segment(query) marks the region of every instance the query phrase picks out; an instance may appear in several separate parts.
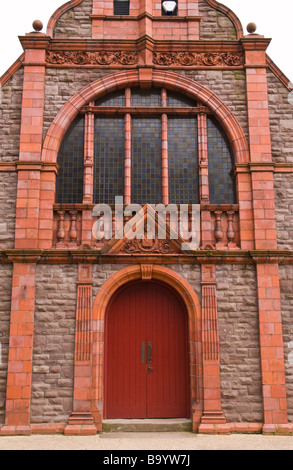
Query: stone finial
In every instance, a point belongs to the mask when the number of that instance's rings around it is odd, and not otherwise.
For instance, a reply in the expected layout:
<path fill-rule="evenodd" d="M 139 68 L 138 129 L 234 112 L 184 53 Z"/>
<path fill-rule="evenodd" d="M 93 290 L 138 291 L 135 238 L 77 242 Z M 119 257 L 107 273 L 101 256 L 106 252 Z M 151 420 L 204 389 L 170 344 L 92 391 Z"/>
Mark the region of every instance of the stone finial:
<path fill-rule="evenodd" d="M 257 26 L 255 23 L 252 22 L 247 25 L 247 29 L 248 33 L 253 34 L 256 32 Z"/>
<path fill-rule="evenodd" d="M 32 25 L 34 29 L 36 32 L 40 32 L 43 28 L 43 23 L 39 20 L 35 20 Z"/>

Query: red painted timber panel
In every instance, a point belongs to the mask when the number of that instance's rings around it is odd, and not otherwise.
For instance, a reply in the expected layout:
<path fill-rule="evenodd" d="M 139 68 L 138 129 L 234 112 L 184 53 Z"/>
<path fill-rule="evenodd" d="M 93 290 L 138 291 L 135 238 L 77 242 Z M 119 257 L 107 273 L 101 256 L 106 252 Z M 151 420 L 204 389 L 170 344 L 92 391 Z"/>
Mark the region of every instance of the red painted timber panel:
<path fill-rule="evenodd" d="M 105 356 L 105 418 L 166 418 L 189 417 L 188 399 L 189 395 L 188 378 L 187 317 L 185 310 L 176 294 L 166 287 L 158 283 L 148 281 L 131 284 L 119 292 L 112 301 L 107 311 L 106 319 Z"/>

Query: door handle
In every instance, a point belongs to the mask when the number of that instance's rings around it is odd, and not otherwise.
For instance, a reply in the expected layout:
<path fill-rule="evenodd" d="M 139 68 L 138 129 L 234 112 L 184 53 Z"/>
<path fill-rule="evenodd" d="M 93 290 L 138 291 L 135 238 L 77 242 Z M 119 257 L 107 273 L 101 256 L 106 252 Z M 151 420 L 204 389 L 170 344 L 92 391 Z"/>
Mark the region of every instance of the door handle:
<path fill-rule="evenodd" d="M 151 363 L 152 361 L 152 343 L 150 342 L 148 342 L 148 363 Z"/>
<path fill-rule="evenodd" d="M 145 361 L 145 342 L 142 342 L 141 345 L 141 363 L 143 363 L 144 365 Z"/>
<path fill-rule="evenodd" d="M 155 369 L 149 365 L 148 364 L 147 371 L 148 374 L 153 370 Z"/>

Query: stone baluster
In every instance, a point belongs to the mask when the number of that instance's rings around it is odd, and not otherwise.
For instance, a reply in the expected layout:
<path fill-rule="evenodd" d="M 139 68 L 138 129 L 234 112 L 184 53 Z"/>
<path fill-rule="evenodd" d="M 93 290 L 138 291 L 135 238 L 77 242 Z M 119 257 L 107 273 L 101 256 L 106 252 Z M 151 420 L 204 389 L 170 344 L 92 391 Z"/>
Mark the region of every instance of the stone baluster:
<path fill-rule="evenodd" d="M 216 242 L 216 246 L 221 247 L 222 247 L 223 236 L 222 223 L 222 211 L 215 211 L 214 213 L 216 217 L 215 228 L 215 233 L 214 231 Z"/>
<path fill-rule="evenodd" d="M 77 211 L 75 210 L 71 210 L 73 211 L 70 211 L 71 220 L 70 225 L 69 238 L 71 243 L 76 243 L 77 241 L 77 229 L 76 225 L 77 215 Z"/>
<path fill-rule="evenodd" d="M 58 243 L 60 243 L 64 242 L 65 237 L 65 233 L 64 222 L 65 212 L 63 211 L 59 211 L 57 212 L 58 216 L 58 222 L 57 239 Z"/>
<path fill-rule="evenodd" d="M 227 231 L 228 247 L 231 248 L 236 247 L 235 240 L 235 234 L 233 222 L 235 212 L 231 210 L 232 211 L 227 211 L 228 224 Z"/>

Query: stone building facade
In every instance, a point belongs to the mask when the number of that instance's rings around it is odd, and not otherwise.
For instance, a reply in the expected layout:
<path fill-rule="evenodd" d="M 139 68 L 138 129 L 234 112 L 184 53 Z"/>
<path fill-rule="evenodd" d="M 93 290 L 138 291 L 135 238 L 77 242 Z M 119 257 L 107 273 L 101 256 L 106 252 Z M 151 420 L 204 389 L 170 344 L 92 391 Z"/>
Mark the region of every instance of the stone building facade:
<path fill-rule="evenodd" d="M 33 31 L 20 38 L 24 53 L 1 78 L 0 135 L 0 260 L 0 435 L 42 433 L 91 434 L 101 432 L 108 419 L 185 418 L 194 432 L 211 433 L 252 432 L 293 434 L 293 106 L 288 100 L 290 82 L 266 54 L 270 40 L 257 33 L 251 24 L 246 35 L 239 20 L 231 10 L 214 0 L 178 0 L 172 3 L 155 0 L 72 0 L 53 13 L 45 33 L 37 20 Z M 145 236 L 150 205 L 188 205 L 186 236 L 174 237 L 174 220 L 167 216 L 166 236 L 160 240 L 161 215 L 154 213 L 155 238 Z M 96 204 L 107 204 L 112 210 L 115 196 L 123 196 L 122 216 L 123 237 L 117 231 L 119 213 L 114 213 L 112 237 L 106 234 L 105 209 L 95 213 Z M 200 234 L 196 245 L 183 250 L 183 242 L 189 243 L 195 215 L 192 204 L 200 211 Z M 131 233 L 142 228 L 143 237 L 131 238 Z M 140 204 L 140 212 L 131 206 L 130 213 L 123 212 L 132 204 Z"/>

